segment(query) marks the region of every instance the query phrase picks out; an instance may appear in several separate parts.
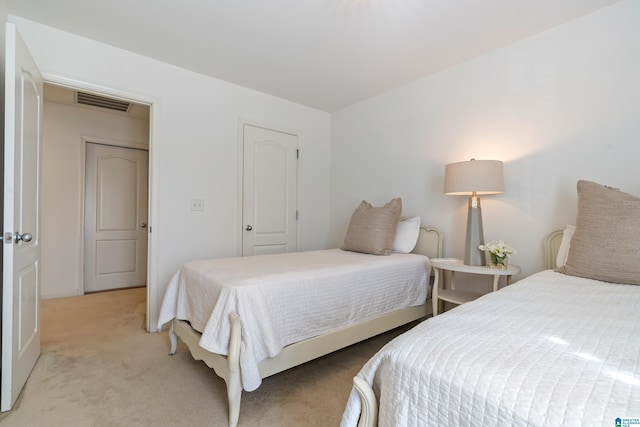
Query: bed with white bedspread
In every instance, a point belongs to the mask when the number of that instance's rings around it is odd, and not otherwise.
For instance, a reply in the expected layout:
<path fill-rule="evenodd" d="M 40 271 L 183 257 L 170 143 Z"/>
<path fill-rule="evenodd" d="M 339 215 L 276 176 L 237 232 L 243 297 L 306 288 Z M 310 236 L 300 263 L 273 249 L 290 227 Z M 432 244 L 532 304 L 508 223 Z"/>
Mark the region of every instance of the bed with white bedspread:
<path fill-rule="evenodd" d="M 615 418 L 640 416 L 640 286 L 609 283 L 566 275 L 546 270 L 420 324 L 387 345 L 366 364 L 358 376 L 372 386 L 379 401 L 378 426 L 469 426 L 473 425 L 512 426 L 613 426 Z M 356 392 L 352 391 L 342 422 L 343 427 L 356 425 L 360 416 L 360 400 Z"/>
<path fill-rule="evenodd" d="M 354 386 L 343 416 L 342 426 L 461 426 L 599 426 L 638 425 L 640 417 L 640 198 L 613 187 L 582 180 L 577 182 L 578 208 L 575 224 L 550 234 L 544 240 L 546 269 L 509 286 L 430 319 L 392 341 L 375 355 L 354 379 Z"/>
<path fill-rule="evenodd" d="M 404 308 L 425 304 L 429 287 L 430 262 L 427 256 L 416 254 L 392 254 L 388 256 L 376 256 L 336 249 L 205 260 L 186 263 L 173 277 L 166 292 L 159 321 L 165 323 L 175 318 L 189 321 L 192 327 L 203 334 L 198 345 L 209 352 L 227 355 L 231 326 L 228 319 L 231 314 L 237 314 L 241 320 L 242 338 L 240 361 L 243 388 L 247 391 L 256 390 L 262 381 L 257 365 L 265 359 L 277 356 L 285 346 L 343 327 Z"/>
<path fill-rule="evenodd" d="M 208 260 L 187 263 L 175 274 L 165 292 L 158 327 L 170 321 L 171 355 L 177 351 L 178 337 L 185 343 L 196 360 L 202 360 L 226 381 L 229 406 L 229 426 L 238 424 L 242 390 L 255 390 L 264 378 L 429 315 L 432 311 L 430 297 L 431 275 L 430 258 L 442 256 L 443 235 L 438 228 L 419 224 L 419 218 L 415 217 L 391 225 L 413 242 L 401 252 L 382 256 L 336 249 Z"/>

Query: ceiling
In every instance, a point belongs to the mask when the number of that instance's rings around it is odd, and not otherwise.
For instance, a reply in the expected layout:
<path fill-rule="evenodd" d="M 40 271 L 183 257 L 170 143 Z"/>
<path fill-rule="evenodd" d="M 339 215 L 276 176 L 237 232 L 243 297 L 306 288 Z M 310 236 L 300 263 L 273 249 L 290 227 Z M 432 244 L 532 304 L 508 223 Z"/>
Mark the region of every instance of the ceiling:
<path fill-rule="evenodd" d="M 332 112 L 465 61 L 612 4 L 621 0 L 134 0 L 8 0 L 8 13 L 204 74 L 322 110 Z"/>

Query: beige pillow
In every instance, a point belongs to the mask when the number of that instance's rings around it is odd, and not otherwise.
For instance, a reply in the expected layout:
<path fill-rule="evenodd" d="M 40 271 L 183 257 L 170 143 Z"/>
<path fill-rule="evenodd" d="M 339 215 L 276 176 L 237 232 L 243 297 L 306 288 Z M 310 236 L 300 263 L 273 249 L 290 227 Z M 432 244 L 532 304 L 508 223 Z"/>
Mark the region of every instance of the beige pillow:
<path fill-rule="evenodd" d="M 343 250 L 358 252 L 376 255 L 390 255 L 392 251 L 392 246 L 402 210 L 402 203 L 401 198 L 395 198 L 381 207 L 374 207 L 369 203 L 365 201 L 361 202 L 352 215 L 344 241 Z"/>
<path fill-rule="evenodd" d="M 575 231 L 572 237 L 566 264 L 557 270 L 566 274 L 611 282 L 640 285 L 640 198 L 631 195 L 609 187 L 587 181 L 579 181 L 577 185 L 578 195 L 578 212 Z"/>

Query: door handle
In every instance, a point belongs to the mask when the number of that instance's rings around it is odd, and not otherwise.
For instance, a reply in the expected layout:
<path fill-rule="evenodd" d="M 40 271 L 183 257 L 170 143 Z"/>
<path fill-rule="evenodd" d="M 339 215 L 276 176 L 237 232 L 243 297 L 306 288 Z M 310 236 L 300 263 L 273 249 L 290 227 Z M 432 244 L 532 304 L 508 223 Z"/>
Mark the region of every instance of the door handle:
<path fill-rule="evenodd" d="M 15 243 L 19 243 L 20 241 L 29 242 L 32 240 L 32 235 L 29 233 L 20 234 L 20 233 L 16 231 L 14 234 L 13 238 Z"/>
<path fill-rule="evenodd" d="M 141 229 L 142 228 L 146 228 L 147 226 L 147 224 L 143 222 L 143 223 L 140 224 Z"/>
<path fill-rule="evenodd" d="M 254 228 L 250 225 L 246 225 L 245 229 L 246 231 L 250 231 Z"/>

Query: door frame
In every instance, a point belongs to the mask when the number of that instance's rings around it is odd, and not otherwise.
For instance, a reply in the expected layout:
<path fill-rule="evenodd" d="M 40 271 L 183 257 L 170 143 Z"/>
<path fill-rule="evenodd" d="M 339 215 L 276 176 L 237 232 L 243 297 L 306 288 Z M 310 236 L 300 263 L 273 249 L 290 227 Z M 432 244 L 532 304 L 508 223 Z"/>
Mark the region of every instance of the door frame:
<path fill-rule="evenodd" d="M 157 286 L 158 276 L 158 257 L 159 253 L 158 246 L 158 234 L 159 230 L 154 227 L 158 211 L 158 175 L 159 165 L 158 146 L 155 136 L 160 134 L 159 128 L 160 118 L 159 109 L 160 101 L 156 98 L 127 91 L 118 90 L 48 73 L 42 72 L 44 82 L 74 90 L 79 90 L 95 94 L 117 98 L 124 100 L 148 105 L 150 109 L 149 128 L 149 159 L 148 182 L 149 189 L 148 194 L 148 217 L 149 231 L 147 247 L 147 287 L 145 324 L 147 332 L 156 331 L 156 325 L 159 314 L 159 302 L 162 297 Z M 82 152 L 85 153 L 86 142 L 95 142 L 106 141 L 106 138 L 82 137 Z M 84 258 L 84 214 L 82 219 L 81 246 L 80 256 Z M 80 263 L 79 276 L 82 280 L 78 283 L 83 283 L 84 271 L 83 263 Z M 82 175 L 84 180 L 86 158 L 82 162 Z M 84 203 L 81 209 L 84 213 Z M 84 191 L 84 182 L 82 186 Z"/>
<path fill-rule="evenodd" d="M 237 197 L 237 221 L 236 225 L 237 233 L 236 256 L 242 256 L 243 250 L 243 204 L 244 182 L 244 126 L 247 125 L 258 127 L 282 133 L 290 134 L 296 136 L 298 141 L 298 153 L 301 151 L 302 141 L 301 131 L 281 126 L 277 126 L 263 122 L 247 118 L 240 117 L 238 121 L 238 175 L 237 180 L 238 184 Z M 301 188 L 300 179 L 301 159 L 299 156 L 297 164 L 296 197 L 298 204 L 300 200 Z M 301 234 L 299 224 L 299 220 L 296 223 L 296 244 L 298 251 L 301 246 Z"/>

